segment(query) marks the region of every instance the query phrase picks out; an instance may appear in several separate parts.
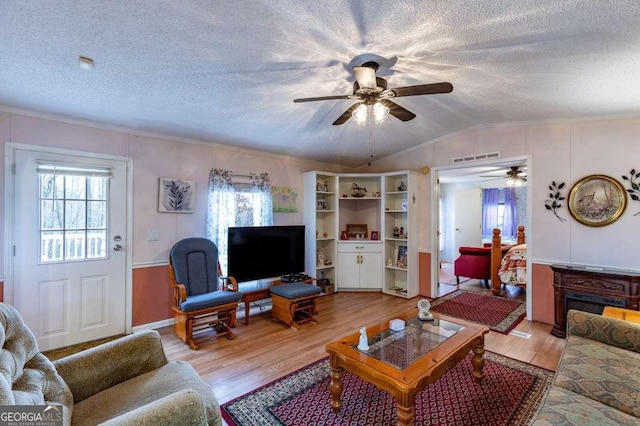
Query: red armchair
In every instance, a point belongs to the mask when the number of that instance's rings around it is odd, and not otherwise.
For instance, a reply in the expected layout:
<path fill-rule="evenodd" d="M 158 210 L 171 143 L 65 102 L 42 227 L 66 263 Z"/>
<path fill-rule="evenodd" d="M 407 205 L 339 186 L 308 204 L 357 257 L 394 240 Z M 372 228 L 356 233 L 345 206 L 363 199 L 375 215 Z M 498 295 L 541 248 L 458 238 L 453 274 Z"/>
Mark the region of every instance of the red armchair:
<path fill-rule="evenodd" d="M 458 285 L 459 283 L 459 277 L 463 277 L 483 280 L 486 288 L 490 288 L 489 280 L 491 279 L 491 244 L 485 244 L 484 247 L 459 247 L 460 256 L 454 261 L 454 273 Z M 511 246 L 509 245 L 502 245 L 502 255 L 503 257 Z"/>
<path fill-rule="evenodd" d="M 459 276 L 483 280 L 486 288 L 490 288 L 489 284 L 489 280 L 491 277 L 491 247 L 459 247 L 460 256 L 454 261 L 454 273 L 458 285 L 460 283 Z"/>

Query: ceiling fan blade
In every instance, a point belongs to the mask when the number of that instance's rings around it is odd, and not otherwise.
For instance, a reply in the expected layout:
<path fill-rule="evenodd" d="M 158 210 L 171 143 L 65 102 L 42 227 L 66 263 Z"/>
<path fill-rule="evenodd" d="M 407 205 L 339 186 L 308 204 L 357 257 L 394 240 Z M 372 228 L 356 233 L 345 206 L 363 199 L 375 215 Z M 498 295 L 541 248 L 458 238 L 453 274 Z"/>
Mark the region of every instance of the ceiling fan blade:
<path fill-rule="evenodd" d="M 375 69 L 368 67 L 360 66 L 362 67 L 355 67 L 353 68 L 356 79 L 360 88 L 364 88 L 375 89 L 377 86 L 376 78 Z"/>
<path fill-rule="evenodd" d="M 352 112 L 363 102 L 358 102 L 353 105 L 348 109 L 337 119 L 331 124 L 335 125 L 339 125 L 343 124 L 351 118 L 352 114 Z"/>
<path fill-rule="evenodd" d="M 436 83 L 395 88 L 390 89 L 395 93 L 395 97 L 408 96 L 423 95 L 444 93 L 448 93 L 452 91 L 453 87 L 451 83 L 445 82 L 440 83 Z"/>
<path fill-rule="evenodd" d="M 411 120 L 417 116 L 403 107 L 387 99 L 382 99 L 378 101 L 389 108 L 389 113 L 402 121 L 407 121 Z"/>
<path fill-rule="evenodd" d="M 293 102 L 296 103 L 305 102 L 318 101 L 331 100 L 335 100 L 348 99 L 352 97 L 352 95 L 338 95 L 334 96 L 314 97 L 308 98 L 304 98 L 294 99 Z"/>

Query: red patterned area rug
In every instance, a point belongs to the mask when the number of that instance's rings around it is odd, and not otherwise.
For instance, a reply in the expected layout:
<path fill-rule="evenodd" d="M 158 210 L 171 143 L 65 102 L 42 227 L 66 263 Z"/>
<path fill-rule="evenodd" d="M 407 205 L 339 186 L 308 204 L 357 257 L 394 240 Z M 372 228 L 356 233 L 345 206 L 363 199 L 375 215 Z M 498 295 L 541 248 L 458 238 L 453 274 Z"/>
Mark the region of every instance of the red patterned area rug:
<path fill-rule="evenodd" d="M 472 376 L 473 368 L 470 355 L 416 396 L 415 411 L 415 425 L 527 425 L 534 416 L 553 379 L 553 372 L 490 352 L 485 352 L 484 379 L 478 383 Z M 397 420 L 395 401 L 391 395 L 347 372 L 343 376 L 343 407 L 339 414 L 333 414 L 330 405 L 330 367 L 327 357 L 221 406 L 224 420 L 231 426 L 267 425 L 272 426 L 330 426 L 395 425 Z"/>
<path fill-rule="evenodd" d="M 503 334 L 507 334 L 512 330 L 524 319 L 526 312 L 526 304 L 522 302 L 508 299 L 502 297 L 458 290 L 453 292 L 438 298 L 431 303 L 431 310 L 453 317 L 462 319 L 488 326 L 492 330 Z"/>

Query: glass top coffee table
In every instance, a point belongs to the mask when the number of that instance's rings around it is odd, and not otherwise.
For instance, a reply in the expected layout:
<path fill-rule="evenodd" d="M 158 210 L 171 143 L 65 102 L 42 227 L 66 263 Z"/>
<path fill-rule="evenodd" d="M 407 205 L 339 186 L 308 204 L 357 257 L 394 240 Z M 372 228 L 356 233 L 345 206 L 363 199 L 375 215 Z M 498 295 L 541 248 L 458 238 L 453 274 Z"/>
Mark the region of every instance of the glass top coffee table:
<path fill-rule="evenodd" d="M 383 323 L 367 328 L 369 349 L 365 351 L 357 348 L 361 333 L 354 334 L 328 344 L 325 349 L 330 354 L 331 376 L 331 405 L 334 412 L 339 412 L 342 407 L 343 375 L 345 370 L 393 395 L 397 404 L 398 425 L 409 425 L 413 424 L 415 396 L 430 383 L 434 382 L 446 372 L 448 368 L 459 362 L 473 350 L 473 376 L 478 380 L 482 380 L 484 363 L 484 335 L 489 332 L 488 327 L 444 316 L 434 313 L 434 321 L 422 321 L 417 318 L 418 309 L 414 308 Z M 389 321 L 396 318 L 406 321 L 405 330 L 395 331 L 389 329 Z"/>

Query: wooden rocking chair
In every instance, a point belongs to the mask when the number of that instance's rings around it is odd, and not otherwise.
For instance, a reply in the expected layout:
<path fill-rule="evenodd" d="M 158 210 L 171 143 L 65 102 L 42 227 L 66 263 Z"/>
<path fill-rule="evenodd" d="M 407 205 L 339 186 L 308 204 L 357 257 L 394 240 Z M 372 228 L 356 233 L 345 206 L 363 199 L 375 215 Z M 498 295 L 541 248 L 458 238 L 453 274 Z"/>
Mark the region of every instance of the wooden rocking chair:
<path fill-rule="evenodd" d="M 236 311 L 238 303 L 242 296 L 238 291 L 237 281 L 232 277 L 222 277 L 218 257 L 218 250 L 215 244 L 206 238 L 187 238 L 176 243 L 170 251 L 170 278 L 174 291 L 174 305 L 170 307 L 174 313 L 174 330 L 178 337 L 193 349 L 197 351 L 199 343 L 224 336 L 232 340 L 235 336 L 230 329 L 236 326 Z"/>

